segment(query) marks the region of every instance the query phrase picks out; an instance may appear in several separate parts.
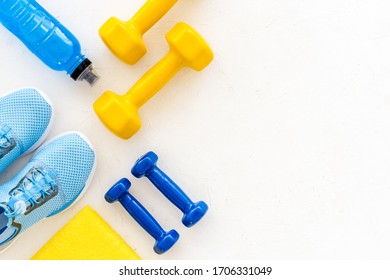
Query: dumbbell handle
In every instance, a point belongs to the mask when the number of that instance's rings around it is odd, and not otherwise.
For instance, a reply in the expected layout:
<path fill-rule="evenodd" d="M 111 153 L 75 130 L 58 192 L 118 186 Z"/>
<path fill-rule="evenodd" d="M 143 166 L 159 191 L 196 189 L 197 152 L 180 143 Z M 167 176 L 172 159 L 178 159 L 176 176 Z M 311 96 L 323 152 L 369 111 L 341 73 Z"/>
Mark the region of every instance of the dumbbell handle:
<path fill-rule="evenodd" d="M 165 15 L 178 0 L 148 0 L 134 16 L 131 20 L 129 20 L 126 24 L 130 26 L 134 26 L 141 34 L 141 35 L 148 31 L 151 27 Z"/>
<path fill-rule="evenodd" d="M 145 175 L 170 201 L 184 213 L 190 210 L 191 206 L 194 204 L 192 201 L 175 182 L 171 179 L 160 169 L 156 165 Z"/>
<path fill-rule="evenodd" d="M 131 194 L 127 193 L 122 195 L 119 199 L 119 201 L 130 215 L 151 235 L 154 239 L 158 240 L 165 232 L 163 229 L 147 210 L 131 195 Z"/>
<path fill-rule="evenodd" d="M 123 97 L 131 104 L 139 108 L 144 104 L 158 92 L 167 82 L 184 66 L 183 59 L 173 51 L 171 50 L 156 64 L 139 79 L 133 86 Z"/>

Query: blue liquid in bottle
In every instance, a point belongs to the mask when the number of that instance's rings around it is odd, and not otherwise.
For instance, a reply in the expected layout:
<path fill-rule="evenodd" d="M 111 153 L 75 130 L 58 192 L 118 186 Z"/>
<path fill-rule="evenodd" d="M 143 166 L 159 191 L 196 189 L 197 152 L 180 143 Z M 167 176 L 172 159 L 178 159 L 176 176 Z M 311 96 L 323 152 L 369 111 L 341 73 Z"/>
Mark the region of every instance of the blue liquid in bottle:
<path fill-rule="evenodd" d="M 65 71 L 75 80 L 86 80 L 91 86 L 98 80 L 98 76 L 94 72 L 91 61 L 82 54 L 80 44 L 76 37 L 69 31 L 65 27 L 34 0 L 0 0 L 0 21 L 4 26 L 24 43 L 30 50 L 48 66 L 52 69 L 58 71 Z"/>

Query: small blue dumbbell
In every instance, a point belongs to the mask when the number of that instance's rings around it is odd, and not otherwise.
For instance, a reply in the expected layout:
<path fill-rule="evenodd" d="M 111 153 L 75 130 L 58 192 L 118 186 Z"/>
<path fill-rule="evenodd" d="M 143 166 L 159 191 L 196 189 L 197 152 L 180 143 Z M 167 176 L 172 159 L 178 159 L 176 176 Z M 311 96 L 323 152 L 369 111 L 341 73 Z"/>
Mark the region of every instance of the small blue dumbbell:
<path fill-rule="evenodd" d="M 112 203 L 118 200 L 132 217 L 157 241 L 154 246 L 154 250 L 157 254 L 161 254 L 167 251 L 176 243 L 179 238 L 179 234 L 174 230 L 170 230 L 169 232 L 165 232 L 162 228 L 149 212 L 128 192 L 129 187 L 130 189 L 131 184 L 129 180 L 125 178 L 123 178 L 116 183 L 105 195 L 106 202 Z"/>
<path fill-rule="evenodd" d="M 190 227 L 197 223 L 205 214 L 207 212 L 208 208 L 207 204 L 202 201 L 196 203 L 192 202 L 188 196 L 162 171 L 155 165 L 159 157 L 153 152 L 149 152 L 138 159 L 132 169 L 131 172 L 135 177 L 140 178 L 144 176 L 148 178 L 168 199 L 184 213 L 182 220 L 182 222 L 186 227 Z"/>

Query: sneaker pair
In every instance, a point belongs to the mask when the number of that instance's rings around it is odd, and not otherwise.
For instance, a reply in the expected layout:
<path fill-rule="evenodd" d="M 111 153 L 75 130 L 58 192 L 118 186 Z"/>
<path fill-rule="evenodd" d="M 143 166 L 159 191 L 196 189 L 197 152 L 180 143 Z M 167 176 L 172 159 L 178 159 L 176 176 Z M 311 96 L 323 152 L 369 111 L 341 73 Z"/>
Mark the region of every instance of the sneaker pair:
<path fill-rule="evenodd" d="M 62 135 L 52 140 L 38 149 L 27 164 L 9 181 L 0 186 L 0 250 L 9 245 L 22 233 L 40 220 L 54 215 L 63 211 L 76 201 L 86 189 L 89 182 L 92 178 L 95 166 L 95 154 L 92 147 L 84 136 L 76 132 L 71 132 Z M 18 158 L 31 152 L 42 144 L 49 132 L 53 121 L 53 108 L 49 100 L 33 87 L 16 91 L 0 98 L 0 174 L 13 162 Z"/>

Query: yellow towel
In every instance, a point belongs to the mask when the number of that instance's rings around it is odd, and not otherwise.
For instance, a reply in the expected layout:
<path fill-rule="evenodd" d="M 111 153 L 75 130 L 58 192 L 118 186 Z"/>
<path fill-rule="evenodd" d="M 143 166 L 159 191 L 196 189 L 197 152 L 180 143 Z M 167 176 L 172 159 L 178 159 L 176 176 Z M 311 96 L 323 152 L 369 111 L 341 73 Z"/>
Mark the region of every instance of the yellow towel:
<path fill-rule="evenodd" d="M 140 258 L 134 251 L 98 214 L 98 213 L 89 206 L 86 206 L 78 213 L 62 228 L 30 259 L 35 260 L 139 260 Z"/>

